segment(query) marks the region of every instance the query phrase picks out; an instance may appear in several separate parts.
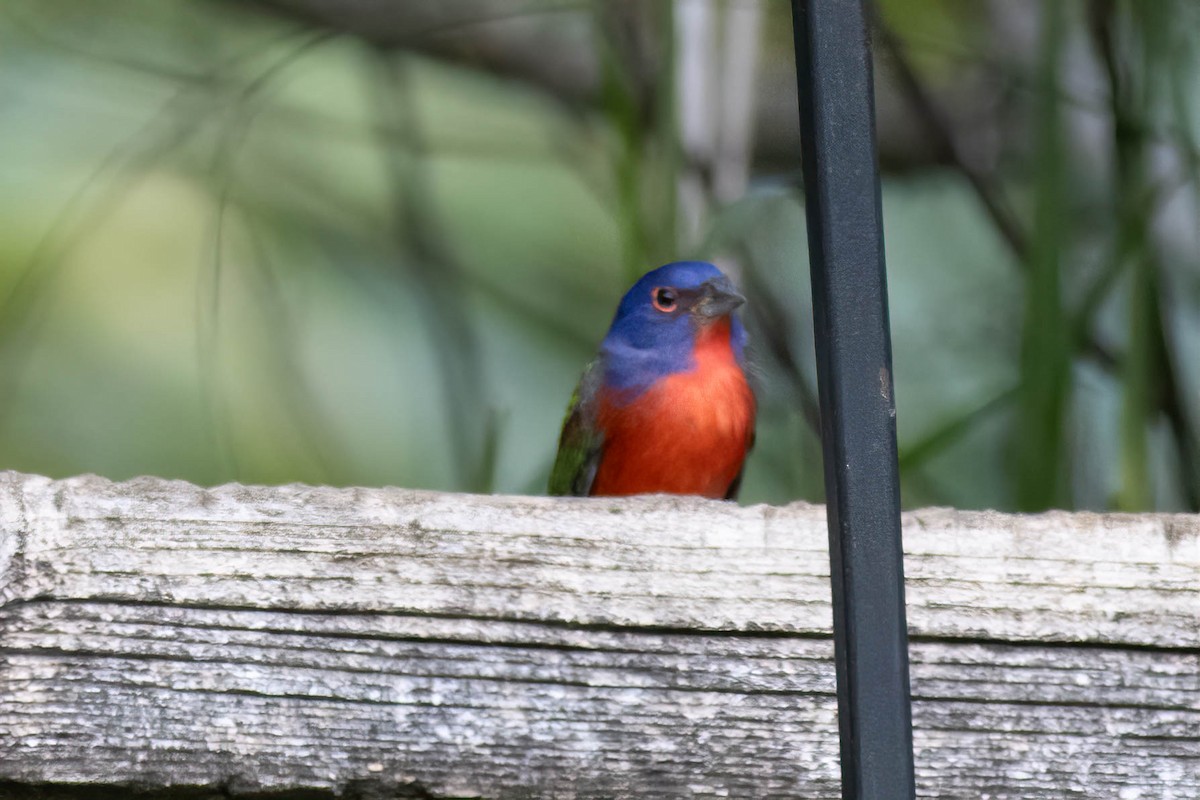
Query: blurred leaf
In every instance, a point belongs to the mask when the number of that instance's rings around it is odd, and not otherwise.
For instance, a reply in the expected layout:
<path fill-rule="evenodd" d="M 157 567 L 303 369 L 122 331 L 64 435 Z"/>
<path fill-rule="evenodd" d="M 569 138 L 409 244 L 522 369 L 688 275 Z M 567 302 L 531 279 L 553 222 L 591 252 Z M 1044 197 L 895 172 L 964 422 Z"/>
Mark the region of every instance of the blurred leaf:
<path fill-rule="evenodd" d="M 1039 67 L 1040 93 L 1037 118 L 1034 239 L 1026 291 L 1026 314 L 1021 355 L 1021 386 L 1014 442 L 1016 450 L 1015 479 L 1018 508 L 1028 511 L 1066 505 L 1069 468 L 1065 455 L 1065 415 L 1070 388 L 1071 368 L 1067 320 L 1062 299 L 1062 262 L 1067 243 L 1062 212 L 1066 198 L 1066 158 L 1057 93 L 1066 16 L 1065 4 L 1053 2 L 1042 5 L 1042 50 Z"/>

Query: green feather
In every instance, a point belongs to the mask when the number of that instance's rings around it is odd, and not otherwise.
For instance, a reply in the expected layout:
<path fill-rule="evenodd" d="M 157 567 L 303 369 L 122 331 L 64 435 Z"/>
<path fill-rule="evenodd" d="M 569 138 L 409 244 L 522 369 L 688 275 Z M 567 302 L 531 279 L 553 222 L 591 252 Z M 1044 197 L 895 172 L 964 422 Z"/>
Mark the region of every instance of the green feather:
<path fill-rule="evenodd" d="M 548 485 L 548 494 L 585 496 L 589 494 L 602 449 L 603 435 L 595 426 L 595 397 L 601 371 L 594 361 L 584 373 L 573 394 L 565 416 L 557 454 Z"/>

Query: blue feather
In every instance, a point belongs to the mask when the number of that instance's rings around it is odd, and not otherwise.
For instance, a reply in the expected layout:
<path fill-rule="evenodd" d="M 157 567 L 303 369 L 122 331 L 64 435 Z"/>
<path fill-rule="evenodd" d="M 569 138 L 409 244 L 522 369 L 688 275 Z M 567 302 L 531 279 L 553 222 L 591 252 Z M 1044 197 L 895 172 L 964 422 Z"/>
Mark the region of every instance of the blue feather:
<path fill-rule="evenodd" d="M 698 290 L 706 283 L 728 279 L 718 268 L 709 263 L 687 261 L 671 263 L 647 273 L 622 298 L 611 326 L 600 348 L 604 386 L 617 390 L 623 402 L 630 402 L 663 377 L 693 369 L 695 365 L 693 357 L 696 323 L 689 313 L 665 314 L 654 307 L 652 296 L 657 287 L 670 287 L 681 290 Z M 736 314 L 731 314 L 731 343 L 739 363 L 743 363 L 746 332 Z"/>

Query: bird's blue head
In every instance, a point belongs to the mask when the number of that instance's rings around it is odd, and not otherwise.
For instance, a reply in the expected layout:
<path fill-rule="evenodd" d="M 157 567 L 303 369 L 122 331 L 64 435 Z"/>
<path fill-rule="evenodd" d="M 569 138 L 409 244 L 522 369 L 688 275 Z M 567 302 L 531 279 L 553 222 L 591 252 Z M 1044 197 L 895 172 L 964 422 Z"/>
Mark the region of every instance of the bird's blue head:
<path fill-rule="evenodd" d="M 701 262 L 675 262 L 646 273 L 623 297 L 608 333 L 601 345 L 605 384 L 630 397 L 638 395 L 662 377 L 692 369 L 694 365 L 693 353 L 697 332 L 725 318 L 730 320 L 730 343 L 739 362 L 743 359 L 746 331 L 733 311 L 745 301 L 727 276 L 712 264 Z"/>

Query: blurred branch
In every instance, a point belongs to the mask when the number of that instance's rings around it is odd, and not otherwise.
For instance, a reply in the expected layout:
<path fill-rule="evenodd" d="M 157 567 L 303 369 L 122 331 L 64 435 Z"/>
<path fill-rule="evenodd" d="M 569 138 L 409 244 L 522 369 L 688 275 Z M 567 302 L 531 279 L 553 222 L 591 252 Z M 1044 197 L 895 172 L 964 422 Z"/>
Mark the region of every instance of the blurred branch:
<path fill-rule="evenodd" d="M 1021 337 L 1018 411 L 1014 436 L 1016 503 L 1025 512 L 1063 506 L 1070 484 L 1071 463 L 1066 448 L 1064 420 L 1072 390 L 1071 373 L 1073 350 L 1062 287 L 1067 238 L 1061 216 L 1066 196 L 1065 142 L 1062 117 L 1055 91 L 1059 81 L 1066 30 L 1065 9 L 1055 2 L 1042 5 L 1038 75 L 1040 84 L 1035 113 L 1037 128 L 1035 135 L 1034 227 L 1025 276 L 1025 316 Z"/>
<path fill-rule="evenodd" d="M 714 197 L 718 203 L 732 202 L 744 193 L 748 183 L 753 150 L 755 114 L 764 11 L 761 0 L 742 0 L 725 4 L 724 13 L 721 82 L 721 106 L 719 110 L 713 182 Z"/>
<path fill-rule="evenodd" d="M 752 151 L 762 12 L 760 0 L 725 3 L 723 8 L 713 0 L 679 0 L 675 3 L 677 51 L 676 91 L 678 98 L 679 142 L 685 160 L 679 178 L 680 224 L 685 237 L 681 250 L 692 251 L 708 226 L 713 205 L 722 206 L 735 200 L 744 193 L 748 183 Z"/>
<path fill-rule="evenodd" d="M 940 40 L 906 35 L 903 47 L 907 52 L 932 53 L 959 63 L 964 67 L 984 66 L 1009 89 L 1027 93 L 1036 93 L 1037 89 L 1021 71 L 1012 69 L 1010 63 L 1002 58 L 974 49 L 968 51 Z M 1189 169 L 1200 169 L 1200 146 L 1190 132 L 1191 122 L 1187 114 L 1180 114 L 1173 123 L 1167 124 L 1141 119 L 1125 120 L 1130 129 L 1148 141 L 1175 146 Z M 1060 86 L 1055 89 L 1060 103 L 1073 109 L 1106 119 L 1110 119 L 1111 107 L 1107 100 L 1089 100 Z M 1191 90 L 1191 83 L 1179 80 L 1190 75 L 1185 69 L 1172 69 L 1169 77 L 1183 90 Z M 932 95 L 924 88 L 931 101 L 937 104 Z"/>
<path fill-rule="evenodd" d="M 251 286 L 267 325 L 273 334 L 266 338 L 275 348 L 274 358 L 267 359 L 264 368 L 276 374 L 283 391 L 279 392 L 277 402 L 290 419 L 294 438 L 305 445 L 303 454 L 309 457 L 323 482 L 328 482 L 331 475 L 342 471 L 348 463 L 339 438 L 332 434 L 331 421 L 318 405 L 313 389 L 306 375 L 299 350 L 303 338 L 300 328 L 284 301 L 284 287 L 261 231 L 248 221 L 245 226 L 252 254 Z"/>
<path fill-rule="evenodd" d="M 596 48 L 587 46 L 595 25 L 607 25 L 606 18 L 615 15 L 648 17 L 667 14 L 674 0 L 587 0 L 572 3 L 549 0 L 442 0 L 438 2 L 398 2 L 386 0 L 242 0 L 236 7 L 254 8 L 271 15 L 355 37 L 372 46 L 411 51 L 439 61 L 530 86 L 575 114 L 605 109 L 607 89 L 605 55 Z M 785 171 L 795 169 L 799 150 L 795 77 L 789 47 L 761 60 L 752 93 L 742 98 L 751 104 L 752 119 L 748 132 L 754 161 Z M 926 141 L 912 135 L 912 122 L 891 110 L 894 104 L 879 105 L 882 150 L 890 163 L 921 166 L 930 162 Z M 739 30 L 755 26 L 750 5 L 758 5 L 769 21 L 787 13 L 779 3 L 724 2 L 725 36 L 740 37 Z M 737 78 L 742 64 L 723 74 L 722 80 Z M 623 68 L 639 71 L 647 62 L 629 61 Z M 666 68 L 650 75 L 665 81 Z M 228 4 L 231 0 L 208 0 Z"/>
<path fill-rule="evenodd" d="M 404 49 L 464 65 L 499 76 L 533 84 L 562 101 L 576 105 L 597 88 L 599 65 L 591 48 L 581 47 L 579 41 L 538 24 L 545 15 L 591 11 L 598 4 L 592 0 L 577 2 L 524 2 L 514 10 L 512 0 L 440 0 L 436 2 L 397 2 L 390 0 L 241 0 L 233 4 L 239 7 L 256 6 L 273 14 L 322 28 L 354 36 L 379 49 Z"/>
<path fill-rule="evenodd" d="M 133 187 L 149 171 L 203 129 L 203 122 L 225 103 L 236 105 L 252 100 L 282 70 L 311 47 L 327 39 L 327 33 L 309 34 L 302 38 L 300 43 L 263 69 L 254 80 L 214 100 L 211 89 L 259 51 L 245 52 L 217 63 L 197 81 L 186 83 L 129 136 L 106 154 L 69 197 L 41 237 L 0 306 L 0 346 L 4 351 L 5 372 L 0 387 L 0 415 L 12 407 L 11 397 L 19 385 L 45 296 L 68 256 L 90 232 L 99 226 L 118 205 L 117 196 Z"/>
<path fill-rule="evenodd" d="M 1154 507 L 1149 458 L 1148 427 L 1158 410 L 1167 420 L 1181 464 L 1180 489 L 1190 510 L 1200 510 L 1200 479 L 1196 438 L 1187 419 L 1180 381 L 1168 345 L 1170 337 L 1169 301 L 1162 296 L 1159 262 L 1150 229 L 1159 204 L 1140 202 L 1142 194 L 1157 195 L 1157 186 L 1147 186 L 1145 166 L 1147 142 L 1142 135 L 1135 103 L 1145 110 L 1152 106 L 1151 87 L 1154 77 L 1147 68 L 1141 93 L 1121 60 L 1114 29 L 1120 10 L 1112 0 L 1093 0 L 1089 7 L 1089 24 L 1108 84 L 1115 156 L 1117 161 L 1115 201 L 1118 233 L 1113 255 L 1115 266 L 1129 265 L 1133 283 L 1130 304 L 1130 343 L 1122 363 L 1124 393 L 1121 426 L 1121 487 L 1117 503 L 1123 510 L 1138 511 Z M 1148 58 L 1155 58 L 1154 43 L 1147 32 L 1142 43 Z"/>
<path fill-rule="evenodd" d="M 966 180 L 979 199 L 1001 235 L 1015 255 L 1017 264 L 1023 267 L 1027 264 L 1030 248 L 1027 237 L 1019 222 L 1003 198 L 1001 189 L 994 180 L 966 160 L 957 144 L 956 135 L 947 119 L 943 116 L 932 95 L 918 77 L 898 39 L 880 15 L 876 13 L 875 20 L 878 40 L 887 55 L 908 103 L 932 138 L 937 156 L 953 166 Z"/>
<path fill-rule="evenodd" d="M 680 165 L 672 73 L 675 68 L 673 61 L 674 28 L 669 4 L 644 4 L 625 0 L 597 6 L 596 41 L 602 64 L 600 109 L 617 138 L 611 157 L 615 176 L 617 220 L 622 230 L 624 272 L 631 282 L 645 272 L 648 264 L 666 263 L 677 254 L 677 176 Z"/>
<path fill-rule="evenodd" d="M 255 0 L 234 3 L 229 0 L 207 0 L 208 4 L 291 22 L 279 38 L 295 36 L 295 25 L 359 39 L 371 47 L 410 51 L 446 63 L 529 86 L 575 115 L 603 106 L 603 62 L 595 48 L 586 46 L 595 17 L 623 5 L 612 0 L 527 0 L 515 8 L 509 0 L 452 0 L 399 3 L 389 0 Z M 764 58 L 752 78 L 754 91 L 733 95 L 750 104 L 747 131 L 754 161 L 785 171 L 794 167 L 799 142 L 795 116 L 795 76 L 789 57 Z M 95 47 L 90 39 L 77 41 L 38 21 L 35 14 L 23 13 L 13 24 L 45 43 L 77 56 L 129 71 L 175 82 L 199 82 L 207 76 L 170 64 Z M 907 116 L 892 111 L 894 104 L 879 104 L 881 147 L 887 163 L 911 167 L 931 163 L 927 140 L 913 136 L 913 124 Z M 778 5 L 740 1 L 723 3 L 724 39 L 746 41 L 761 14 L 769 18 Z M 721 82 L 727 86 L 741 80 L 751 62 L 738 60 L 721 66 Z M 728 177 L 736 186 L 738 169 L 732 165 L 728 175 L 713 178 L 723 194 Z M 623 4 L 653 10 L 667 6 L 672 0 Z"/>
<path fill-rule="evenodd" d="M 718 90 L 718 70 L 721 52 L 718 36 L 716 0 L 689 0 L 676 4 L 674 37 L 677 41 L 675 74 L 678 115 L 678 138 L 684 161 L 679 173 L 677 189 L 679 213 L 678 225 L 686 249 L 699 240 L 708 224 L 713 185 L 712 174 L 716 149 L 716 132 L 720 122 L 716 106 L 722 99 Z"/>
<path fill-rule="evenodd" d="M 197 274 L 196 310 L 197 320 L 196 342 L 202 404 L 209 418 L 213 440 L 226 472 L 236 477 L 241 476 L 230 430 L 232 415 L 226 395 L 221 391 L 219 334 L 220 330 L 220 311 L 226 240 L 226 219 L 235 177 L 237 156 L 256 117 L 262 110 L 266 101 L 265 93 L 284 71 L 329 38 L 326 33 L 310 36 L 264 69 L 236 93 L 225 109 L 225 120 L 219 131 L 210 166 L 210 177 L 214 184 L 214 210 L 209 236 L 208 254 Z"/>
<path fill-rule="evenodd" d="M 64 37 L 59 31 L 41 24 L 34 15 L 28 15 L 11 1 L 0 5 L 0 18 L 28 37 L 63 53 L 133 72 L 139 75 L 147 75 L 178 83 L 188 83 L 204 81 L 210 78 L 211 74 L 185 69 L 161 62 L 151 61 L 124 52 L 120 53 L 92 47 L 93 39 L 81 42 Z M 294 35 L 293 31 L 277 34 L 277 39 L 285 39 Z"/>
<path fill-rule="evenodd" d="M 913 443 L 902 446 L 899 458 L 901 471 L 907 473 L 920 469 L 927 461 L 941 452 L 971 430 L 984 419 L 1011 404 L 1019 396 L 1020 386 L 1012 386 L 978 405 L 952 418 Z"/>
<path fill-rule="evenodd" d="M 1028 236 L 1006 203 L 996 180 L 971 164 L 962 154 L 957 133 L 913 67 L 898 38 L 877 15 L 878 40 L 889 61 L 901 91 L 933 142 L 937 157 L 946 161 L 965 178 L 1015 257 L 1015 264 L 1028 272 L 1032 252 Z M 1189 507 L 1198 508 L 1200 453 L 1189 423 L 1176 370 L 1169 357 L 1165 303 L 1158 301 L 1154 313 L 1155 336 L 1162 349 L 1162 368 L 1157 370 L 1158 389 L 1147 400 L 1167 418 L 1183 469 L 1182 483 Z M 1071 102 L 1112 118 L 1119 156 L 1132 140 L 1141 141 L 1151 138 L 1168 141 L 1171 135 L 1158 131 L 1124 110 L 1121 94 L 1128 91 L 1116 56 L 1108 23 L 1096 25 L 1097 18 L 1103 20 L 1116 8 L 1109 0 L 1095 0 L 1092 7 L 1093 30 L 1111 90 L 1112 106 L 1103 110 L 1067 96 L 1058 85 L 1039 85 L 1039 93 L 1053 94 L 1055 103 Z M 1126 236 L 1124 244 L 1086 292 L 1072 319 L 1072 350 L 1093 359 L 1108 372 L 1127 371 L 1132 360 L 1145 361 L 1147 354 L 1130 352 L 1118 357 L 1092 333 L 1094 317 L 1127 265 L 1130 247 L 1141 251 L 1142 245 Z M 1130 185 L 1127 180 L 1116 193 L 1128 210 L 1121 216 L 1127 223 L 1130 214 L 1153 213 L 1163 195 L 1159 187 Z M 1186 162 L 1195 165 L 1200 158 L 1190 140 L 1181 151 Z M 1158 269 L 1152 263 L 1143 262 L 1142 270 Z M 1043 297 L 1049 287 L 1043 286 L 1036 296 Z M 981 56 L 975 52 L 972 59 L 977 62 Z"/>
<path fill-rule="evenodd" d="M 797 399 L 802 416 L 813 432 L 820 433 L 820 407 L 816 391 L 806 380 L 801 358 L 793 345 L 794 337 L 790 328 L 800 317 L 781 304 L 778 295 L 764 281 L 752 255 L 743 243 L 740 248 L 742 259 L 749 267 L 744 271 L 742 281 L 755 317 L 761 328 L 760 335 L 754 340 L 757 347 L 765 343 L 765 349 L 777 363 L 790 384 Z"/>
<path fill-rule="evenodd" d="M 436 200 L 430 180 L 418 105 L 409 79 L 407 55 L 381 50 L 372 54 L 371 63 L 380 79 L 369 82 L 378 100 L 375 106 L 385 127 L 404 132 L 405 148 L 384 141 L 379 151 L 392 181 L 394 232 L 398 261 L 421 296 L 415 305 L 423 317 L 434 350 L 446 414 L 445 420 L 459 487 L 467 491 L 487 492 L 493 487 L 496 421 L 485 407 L 484 375 L 477 336 L 470 318 L 467 288 L 460 265 L 443 236 L 436 212 Z"/>

